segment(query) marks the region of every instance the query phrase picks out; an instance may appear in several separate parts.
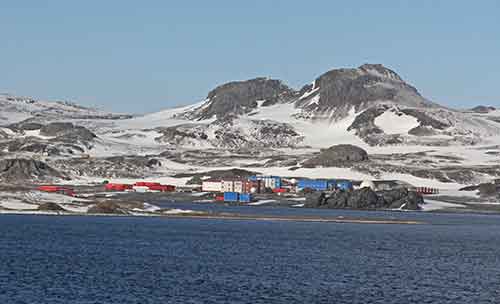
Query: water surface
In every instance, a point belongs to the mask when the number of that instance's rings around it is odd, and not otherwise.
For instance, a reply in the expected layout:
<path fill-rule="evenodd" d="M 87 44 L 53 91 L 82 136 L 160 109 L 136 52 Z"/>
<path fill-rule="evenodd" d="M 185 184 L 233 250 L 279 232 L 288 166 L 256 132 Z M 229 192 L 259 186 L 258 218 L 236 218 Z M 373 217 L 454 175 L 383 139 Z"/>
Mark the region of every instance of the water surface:
<path fill-rule="evenodd" d="M 330 215 L 392 217 L 427 221 L 426 225 L 351 224 L 238 220 L 140 218 L 129 217 L 37 216 L 0 215 L 0 303 L 500 303 L 500 217 L 483 215 L 400 213 L 310 210 L 281 208 L 251 208 L 248 212 L 264 214 L 314 214 L 322 211 Z M 232 210 L 248 210 L 240 207 L 226 207 Z"/>

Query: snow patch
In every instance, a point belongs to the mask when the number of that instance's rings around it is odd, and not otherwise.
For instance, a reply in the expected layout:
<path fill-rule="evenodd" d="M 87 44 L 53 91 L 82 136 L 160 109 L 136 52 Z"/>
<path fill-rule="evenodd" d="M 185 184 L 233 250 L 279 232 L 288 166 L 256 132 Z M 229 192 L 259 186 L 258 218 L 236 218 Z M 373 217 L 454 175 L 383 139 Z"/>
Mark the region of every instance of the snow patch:
<path fill-rule="evenodd" d="M 188 214 L 196 213 L 198 212 L 193 210 L 177 209 L 171 209 L 169 210 L 163 211 L 163 214 L 173 215 Z"/>
<path fill-rule="evenodd" d="M 466 207 L 464 205 L 451 203 L 443 202 L 435 200 L 431 200 L 425 199 L 425 203 L 419 206 L 421 207 L 423 211 L 431 211 L 444 209 L 451 208 L 462 208 Z"/>
<path fill-rule="evenodd" d="M 37 210 L 39 206 L 35 204 L 31 204 L 23 202 L 22 201 L 15 198 L 11 198 L 11 199 L 3 201 L 0 202 L 0 207 L 7 209 L 14 210 Z"/>
<path fill-rule="evenodd" d="M 256 206 L 261 205 L 268 204 L 276 202 L 276 200 L 260 200 L 256 202 L 248 203 L 248 205 Z"/>
<path fill-rule="evenodd" d="M 395 110 L 389 110 L 375 118 L 375 124 L 387 134 L 408 134 L 408 131 L 420 125 L 417 118 L 412 116 L 401 113 L 396 113 Z"/>
<path fill-rule="evenodd" d="M 318 86 L 317 88 L 313 88 L 313 89 L 304 93 L 299 99 L 304 99 L 314 94 L 319 91 L 320 88 Z M 314 83 L 313 86 L 315 83 L 314 81 Z M 319 97 L 319 94 L 318 95 Z"/>

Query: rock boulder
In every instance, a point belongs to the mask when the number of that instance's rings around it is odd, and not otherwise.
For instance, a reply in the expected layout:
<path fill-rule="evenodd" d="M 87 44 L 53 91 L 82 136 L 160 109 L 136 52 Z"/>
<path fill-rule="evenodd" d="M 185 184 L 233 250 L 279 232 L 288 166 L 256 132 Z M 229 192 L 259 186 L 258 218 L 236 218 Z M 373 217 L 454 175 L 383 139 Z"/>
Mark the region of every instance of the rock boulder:
<path fill-rule="evenodd" d="M 23 159 L 18 158 L 14 159 L 6 159 L 0 160 L 0 180 L 6 182 L 12 183 L 20 181 L 24 181 L 28 180 L 33 181 L 44 181 L 57 179 L 61 178 L 65 179 L 64 175 L 43 162 L 31 159 Z"/>
<path fill-rule="evenodd" d="M 326 167 L 343 166 L 347 163 L 359 162 L 368 161 L 368 153 L 363 149 L 359 147 L 352 145 L 336 145 L 326 149 L 322 149 L 319 155 L 304 162 L 303 165 L 305 167 L 312 167 L 321 166 Z"/>
<path fill-rule="evenodd" d="M 419 210 L 420 209 L 419 205 L 424 203 L 422 196 L 414 192 L 409 191 L 406 189 L 398 189 L 386 191 L 376 192 L 368 187 L 352 191 L 344 191 L 333 193 L 330 195 L 320 192 L 315 192 L 307 195 L 305 206 L 311 208 L 345 209 L 362 209 L 366 210 L 383 209 Z"/>

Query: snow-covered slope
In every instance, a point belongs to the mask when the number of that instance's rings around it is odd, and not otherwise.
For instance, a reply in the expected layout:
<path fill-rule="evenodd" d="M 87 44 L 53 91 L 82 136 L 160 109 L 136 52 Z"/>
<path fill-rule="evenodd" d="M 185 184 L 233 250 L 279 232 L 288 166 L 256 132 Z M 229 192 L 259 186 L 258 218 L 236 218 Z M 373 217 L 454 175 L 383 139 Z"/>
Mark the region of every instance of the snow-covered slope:
<path fill-rule="evenodd" d="M 132 157 L 134 176 L 156 170 L 146 166 L 151 158 L 158 158 L 162 164 L 160 172 L 170 172 L 173 162 L 192 166 L 193 170 L 201 170 L 205 167 L 225 167 L 245 165 L 258 171 L 287 175 L 292 167 L 296 176 L 313 176 L 345 173 L 344 178 L 397 178 L 422 185 L 450 183 L 461 184 L 468 180 L 476 182 L 496 178 L 500 169 L 495 166 L 500 159 L 500 112 L 489 108 L 485 111 L 461 111 L 450 109 L 429 101 L 395 72 L 380 65 L 364 65 L 353 69 L 336 69 L 323 74 L 299 90 L 294 90 L 279 80 L 260 78 L 224 84 L 209 92 L 206 99 L 196 104 L 139 116 L 111 114 L 67 103 L 39 101 L 0 94 L 0 156 L 50 156 L 50 162 L 57 158 L 56 167 L 66 170 L 65 158 L 90 157 L 89 161 L 75 162 L 74 172 L 113 176 L 124 175 L 122 168 L 132 162 L 122 156 Z M 368 166 L 354 168 L 301 168 L 301 164 L 320 150 L 337 144 L 350 144 L 364 148 L 375 159 Z M 83 142 L 78 140 L 82 135 L 49 136 L 40 131 L 49 122 L 62 121 L 85 127 L 96 136 Z M 98 165 L 108 169 L 97 170 Z"/>
<path fill-rule="evenodd" d="M 317 148 L 324 147 L 332 143 L 357 143 L 361 141 L 371 146 L 402 145 L 440 146 L 447 145 L 470 145 L 488 141 L 488 138 L 500 133 L 500 120 L 496 121 L 492 114 L 483 115 L 453 110 L 429 101 L 419 94 L 416 88 L 408 84 L 395 72 L 381 65 L 373 64 L 366 64 L 354 69 L 334 69 L 318 77 L 312 84 L 304 86 L 300 91 L 294 91 L 279 80 L 259 78 L 246 81 L 232 82 L 218 87 L 209 93 L 205 101 L 195 106 L 177 111 L 169 119 L 162 122 L 164 127 L 174 128 L 177 123 L 184 131 L 177 134 L 177 143 L 200 144 L 210 142 L 216 147 L 234 147 L 232 143 L 227 145 L 222 141 L 214 141 L 210 134 L 205 134 L 198 138 L 191 133 L 200 131 L 201 125 L 187 125 L 194 123 L 208 123 L 207 132 L 214 133 L 215 126 L 224 126 L 225 133 L 248 135 L 243 129 L 234 127 L 245 125 L 249 128 L 255 128 L 259 121 L 266 120 L 268 125 L 275 122 L 295 131 L 302 140 L 293 140 L 293 146 L 311 146 Z M 188 140 L 181 140 L 182 133 L 186 133 Z M 289 141 L 282 141 L 285 147 L 290 147 Z M 233 122 L 220 124 L 221 120 Z M 276 147 L 274 143 L 269 142 L 269 146 Z"/>
<path fill-rule="evenodd" d="M 483 143 L 495 142 L 493 138 L 500 133 L 500 120 L 493 109 L 485 113 L 476 111 L 457 111 L 440 106 L 427 100 L 412 86 L 408 84 L 394 71 L 378 64 L 366 64 L 357 68 L 347 69 L 335 69 L 323 74 L 297 92 L 281 81 L 267 78 L 257 78 L 245 81 L 230 82 L 219 86 L 210 92 L 206 99 L 196 104 L 139 116 L 117 115 L 62 102 L 48 102 L 0 94 L 0 125 L 6 125 L 26 120 L 38 122 L 57 121 L 68 121 L 87 127 L 101 139 L 102 151 L 112 151 L 112 155 L 151 149 L 157 151 L 158 147 L 213 148 L 290 148 L 311 147 L 317 149 L 340 143 L 364 146 L 394 146 L 403 145 L 435 147 L 455 145 L 475 145 Z M 10 136 L 1 131 L 0 137 Z"/>
<path fill-rule="evenodd" d="M 130 115 L 114 114 L 91 108 L 83 107 L 70 102 L 54 101 L 41 101 L 26 97 L 20 97 L 7 94 L 0 94 L 0 125 L 8 125 L 13 123 L 17 123 L 30 118 L 39 118 L 45 121 L 49 120 L 72 119 L 117 119 L 130 118 Z"/>

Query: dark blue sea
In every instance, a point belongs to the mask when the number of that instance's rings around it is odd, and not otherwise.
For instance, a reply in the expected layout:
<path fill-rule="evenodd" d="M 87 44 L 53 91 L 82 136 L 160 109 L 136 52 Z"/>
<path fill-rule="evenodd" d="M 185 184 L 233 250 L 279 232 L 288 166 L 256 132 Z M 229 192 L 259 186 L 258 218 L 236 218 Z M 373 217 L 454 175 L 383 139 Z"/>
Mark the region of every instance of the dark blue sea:
<path fill-rule="evenodd" d="M 4 215 L 0 216 L 0 303 L 265 303 L 500 303 L 500 216 L 487 215 L 368 212 L 221 206 L 216 208 L 240 213 L 345 216 L 415 219 L 425 221 L 425 225 L 350 224 L 240 220 L 176 219 L 162 218 Z M 191 208 L 208 209 L 207 205 L 196 205 Z"/>

